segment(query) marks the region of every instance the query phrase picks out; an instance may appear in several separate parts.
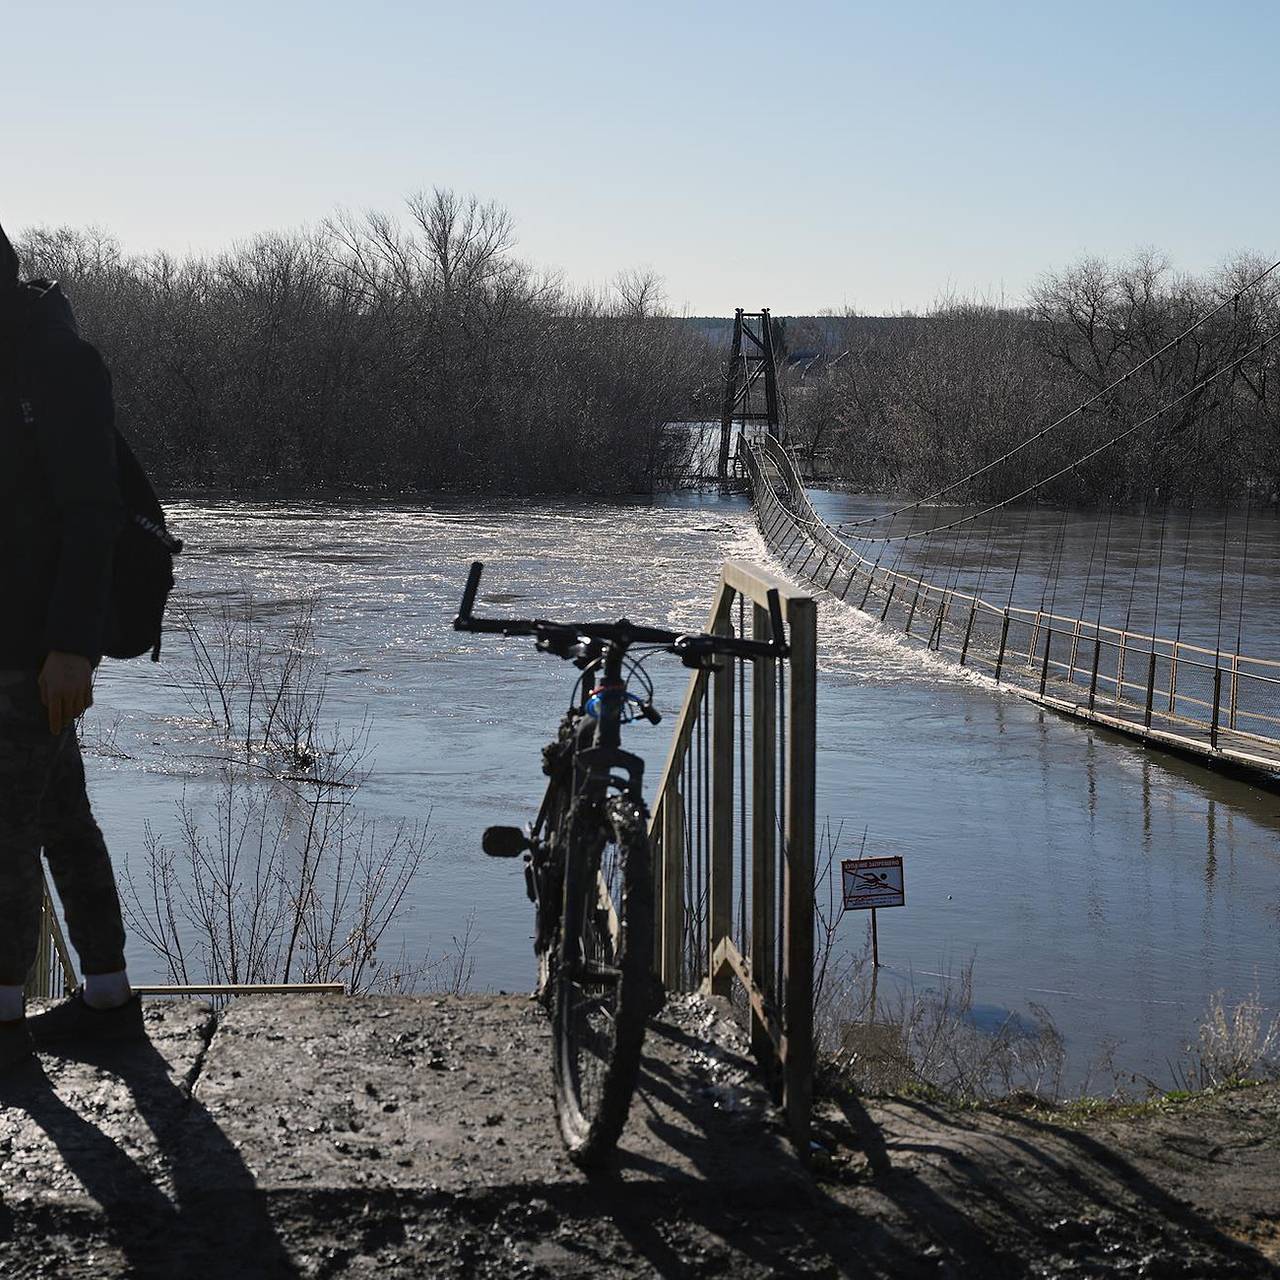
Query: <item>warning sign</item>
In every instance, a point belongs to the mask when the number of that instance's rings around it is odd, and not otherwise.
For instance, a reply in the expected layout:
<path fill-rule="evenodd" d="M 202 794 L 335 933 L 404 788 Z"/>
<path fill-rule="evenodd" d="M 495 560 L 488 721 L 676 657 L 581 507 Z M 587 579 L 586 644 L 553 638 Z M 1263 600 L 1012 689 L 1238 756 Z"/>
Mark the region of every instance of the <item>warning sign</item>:
<path fill-rule="evenodd" d="M 845 909 L 863 909 L 905 906 L 905 896 L 902 856 L 842 860 L 843 893 Z"/>

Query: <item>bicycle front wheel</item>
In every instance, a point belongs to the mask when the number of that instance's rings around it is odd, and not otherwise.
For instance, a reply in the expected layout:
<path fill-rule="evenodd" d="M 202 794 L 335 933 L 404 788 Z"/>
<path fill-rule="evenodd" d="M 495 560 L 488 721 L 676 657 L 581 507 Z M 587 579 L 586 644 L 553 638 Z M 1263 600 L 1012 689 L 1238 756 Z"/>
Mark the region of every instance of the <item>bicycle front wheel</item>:
<path fill-rule="evenodd" d="M 649 848 L 643 808 L 624 796 L 612 796 L 601 806 L 576 805 L 569 822 L 565 878 L 565 899 L 553 1011 L 554 1077 L 556 1104 L 562 1136 L 574 1161 L 586 1167 L 607 1160 L 622 1132 L 637 1079 L 646 1018 L 651 1004 L 652 906 Z"/>

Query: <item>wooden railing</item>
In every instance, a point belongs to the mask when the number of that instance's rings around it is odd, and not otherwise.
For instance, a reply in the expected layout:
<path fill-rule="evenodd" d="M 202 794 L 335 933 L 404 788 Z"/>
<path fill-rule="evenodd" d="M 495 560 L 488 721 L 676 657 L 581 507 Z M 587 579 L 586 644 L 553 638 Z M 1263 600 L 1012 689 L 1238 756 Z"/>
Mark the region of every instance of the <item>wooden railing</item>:
<path fill-rule="evenodd" d="M 668 990 L 706 989 L 727 996 L 739 982 L 750 1012 L 753 1049 L 781 1098 L 793 1138 L 807 1150 L 813 1071 L 813 911 L 816 719 L 816 612 L 813 598 L 752 563 L 725 563 L 706 629 L 771 639 L 767 592 L 778 590 L 791 648 L 789 659 L 721 660 L 718 670 L 691 675 L 664 772 L 656 790 L 650 827 L 655 876 L 655 964 Z"/>

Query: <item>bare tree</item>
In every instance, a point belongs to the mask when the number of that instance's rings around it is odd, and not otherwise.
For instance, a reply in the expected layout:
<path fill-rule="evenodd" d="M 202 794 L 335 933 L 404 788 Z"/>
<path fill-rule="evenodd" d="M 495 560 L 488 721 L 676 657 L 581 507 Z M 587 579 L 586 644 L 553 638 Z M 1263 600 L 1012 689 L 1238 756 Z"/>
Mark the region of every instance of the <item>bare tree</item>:
<path fill-rule="evenodd" d="M 212 257 L 126 256 L 106 233 L 62 228 L 31 230 L 19 241 L 29 272 L 60 277 L 73 297 L 88 335 L 104 347 L 115 374 L 120 422 L 161 484 L 242 486 L 245 473 L 264 488 L 356 485 L 391 491 L 452 488 L 614 492 L 651 488 L 674 449 L 663 425 L 683 412 L 701 375 L 699 342 L 662 313 L 658 280 L 642 273 L 627 277 L 616 301 L 581 295 L 517 259 L 511 215 L 495 204 L 439 189 L 410 196 L 403 219 L 382 212 L 339 213 L 315 230 L 259 236 Z M 596 465 L 595 454 L 608 449 L 610 466 Z"/>
<path fill-rule="evenodd" d="M 312 642 L 314 609 L 309 605 L 274 639 L 265 638 L 251 597 L 201 620 L 189 614 L 186 629 L 191 651 L 185 684 L 190 704 L 207 718 L 216 786 L 212 806 L 204 806 L 188 791 L 177 807 L 177 832 L 166 837 L 148 825 L 141 877 L 126 864 L 123 899 L 130 929 L 160 958 L 173 982 L 344 982 L 350 990 L 408 989 L 433 967 L 423 958 L 415 964 L 383 954 L 382 941 L 404 912 L 407 895 L 422 871 L 429 844 L 426 820 L 377 825 L 358 808 L 358 790 L 367 777 L 368 726 L 348 730 L 329 724 L 324 714 L 326 685 Z M 454 981 L 470 978 L 464 961 Z"/>

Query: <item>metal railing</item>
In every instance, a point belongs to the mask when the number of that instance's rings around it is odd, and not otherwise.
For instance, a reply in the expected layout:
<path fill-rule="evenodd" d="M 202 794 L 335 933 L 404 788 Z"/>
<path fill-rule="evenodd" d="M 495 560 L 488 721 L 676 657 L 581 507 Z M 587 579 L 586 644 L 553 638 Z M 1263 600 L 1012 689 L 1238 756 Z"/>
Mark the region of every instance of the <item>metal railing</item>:
<path fill-rule="evenodd" d="M 44 886 L 40 941 L 36 963 L 26 985 L 26 995 L 33 999 L 60 999 L 77 987 L 76 974 L 46 879 Z M 347 988 L 342 982 L 282 983 L 133 984 L 133 991 L 140 996 L 171 997 L 197 995 L 224 997 L 235 995 L 274 993 L 299 994 L 313 993 L 346 994 Z"/>
<path fill-rule="evenodd" d="M 812 597 L 753 564 L 733 560 L 724 565 L 707 626 L 710 631 L 772 639 L 766 595 L 773 588 L 779 593 L 791 648 L 789 659 L 720 660 L 718 670 L 695 672 L 690 678 L 669 755 L 654 798 L 650 829 L 655 879 L 655 964 L 668 990 L 706 989 L 727 996 L 739 982 L 750 1010 L 752 1048 L 781 1098 L 792 1136 L 806 1150 L 813 1081 L 813 971 L 816 708 L 816 609 Z"/>
<path fill-rule="evenodd" d="M 1280 662 L 1206 647 L 1043 610 L 996 605 L 975 594 L 940 586 L 912 573 L 879 565 L 840 538 L 814 511 L 790 456 L 774 441 L 763 438 L 741 449 L 763 535 L 770 548 L 798 575 L 959 663 L 982 671 L 1035 701 L 1161 745 L 1262 772 L 1280 771 Z"/>
<path fill-rule="evenodd" d="M 48 881 L 44 879 L 40 938 L 35 965 L 26 984 L 26 996 L 36 999 L 59 999 L 75 987 L 76 977 L 62 929 L 55 910 Z"/>

